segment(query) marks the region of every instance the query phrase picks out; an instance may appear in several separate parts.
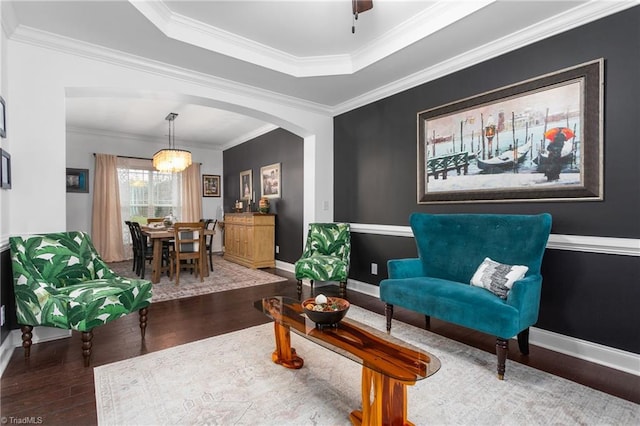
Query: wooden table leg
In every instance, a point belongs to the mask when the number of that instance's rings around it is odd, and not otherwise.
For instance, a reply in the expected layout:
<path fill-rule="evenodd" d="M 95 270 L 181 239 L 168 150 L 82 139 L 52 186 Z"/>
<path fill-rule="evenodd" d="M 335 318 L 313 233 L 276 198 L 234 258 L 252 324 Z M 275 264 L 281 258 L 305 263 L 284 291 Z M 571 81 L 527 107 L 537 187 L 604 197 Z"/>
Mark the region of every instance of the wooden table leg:
<path fill-rule="evenodd" d="M 161 238 L 153 238 L 153 248 L 152 271 L 152 275 L 151 279 L 152 283 L 159 283 L 160 281 L 162 260 L 162 247 L 163 243 Z"/>
<path fill-rule="evenodd" d="M 295 369 L 299 369 L 303 366 L 304 360 L 296 354 L 295 348 L 291 348 L 290 341 L 290 331 L 289 327 L 284 326 L 274 321 L 274 328 L 276 344 L 276 350 L 272 353 L 272 361 L 287 368 Z"/>
<path fill-rule="evenodd" d="M 350 419 L 353 425 L 381 426 L 382 425 L 414 425 L 407 418 L 407 409 L 406 386 L 415 384 L 412 382 L 402 382 L 389 377 L 363 366 L 362 371 L 362 410 L 354 410 L 350 415 Z M 370 399 L 373 392 L 373 400 Z"/>

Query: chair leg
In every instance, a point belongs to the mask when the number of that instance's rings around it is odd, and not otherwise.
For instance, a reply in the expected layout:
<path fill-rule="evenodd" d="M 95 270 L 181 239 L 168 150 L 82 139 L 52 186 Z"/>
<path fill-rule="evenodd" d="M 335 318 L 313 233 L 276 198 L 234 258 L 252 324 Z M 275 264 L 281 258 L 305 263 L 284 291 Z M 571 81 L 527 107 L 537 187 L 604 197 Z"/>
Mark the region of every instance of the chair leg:
<path fill-rule="evenodd" d="M 22 337 L 22 346 L 24 349 L 25 358 L 30 358 L 30 349 L 32 345 L 32 334 L 33 326 L 29 325 L 21 325 Z"/>
<path fill-rule="evenodd" d="M 520 352 L 525 355 L 529 355 L 529 328 L 528 328 L 518 333 L 517 338 Z"/>
<path fill-rule="evenodd" d="M 146 307 L 139 310 L 139 324 L 141 332 L 141 338 L 144 339 L 145 337 L 147 323 L 147 319 L 148 307 L 147 309 Z"/>
<path fill-rule="evenodd" d="M 346 289 L 347 283 L 346 281 L 342 281 L 341 283 L 340 281 L 340 297 L 346 299 Z"/>
<path fill-rule="evenodd" d="M 88 368 L 90 364 L 90 360 L 92 344 L 91 339 L 92 341 L 93 335 L 92 330 L 87 331 L 82 331 L 82 351 L 84 359 L 84 366 Z"/>
<path fill-rule="evenodd" d="M 139 266 L 140 272 L 138 275 L 139 275 L 141 279 L 144 279 L 145 275 L 145 262 L 146 264 L 144 257 L 142 257 L 140 263 L 140 268 Z"/>
<path fill-rule="evenodd" d="M 508 350 L 508 340 L 504 339 L 498 337 L 496 342 L 497 364 L 497 371 L 499 380 L 503 380 L 505 372 L 505 366 Z"/>
<path fill-rule="evenodd" d="M 390 333 L 393 315 L 394 308 L 392 304 L 387 303 L 385 306 L 386 325 L 386 329 L 387 333 Z"/>
<path fill-rule="evenodd" d="M 212 254 L 212 253 L 211 249 L 210 251 L 209 249 L 209 263 L 210 271 L 213 272 Z"/>

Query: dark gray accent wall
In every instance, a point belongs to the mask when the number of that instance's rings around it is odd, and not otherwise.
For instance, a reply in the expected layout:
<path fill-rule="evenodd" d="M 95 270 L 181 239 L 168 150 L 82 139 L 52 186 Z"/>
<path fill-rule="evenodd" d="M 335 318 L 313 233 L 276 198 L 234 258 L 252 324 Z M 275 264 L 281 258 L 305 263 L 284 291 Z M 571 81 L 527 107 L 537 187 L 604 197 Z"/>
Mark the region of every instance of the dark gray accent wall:
<path fill-rule="evenodd" d="M 240 173 L 247 170 L 252 170 L 253 182 L 256 198 L 260 198 L 260 168 L 275 163 L 281 163 L 281 198 L 271 199 L 271 207 L 270 212 L 276 214 L 276 245 L 280 247 L 275 259 L 294 264 L 302 254 L 303 228 L 303 186 L 304 182 L 303 169 L 303 138 L 282 129 L 277 129 L 242 144 L 223 151 L 223 158 L 224 212 L 232 212 L 235 202 L 240 196 Z"/>
<path fill-rule="evenodd" d="M 1 292 L 0 297 L 1 304 L 5 306 L 5 323 L 0 330 L 0 345 L 8 337 L 12 329 L 18 328 L 16 316 L 12 274 L 10 250 L 7 248 L 0 253 L 0 288 Z"/>
<path fill-rule="evenodd" d="M 335 117 L 334 121 L 335 179 L 335 221 L 406 226 L 411 212 L 450 213 L 551 213 L 553 217 L 552 233 L 640 239 L 640 145 L 638 138 L 640 131 L 640 6 L 622 12 L 465 69 Z M 520 202 L 418 205 L 416 201 L 417 181 L 417 113 L 435 107 L 594 60 L 605 58 L 604 125 L 604 201 Z M 545 329 L 640 354 L 637 326 L 640 322 L 640 311 L 636 307 L 640 294 L 640 257 L 547 250 L 543 267 L 544 276 L 543 295 L 538 326 Z M 350 278 L 376 284 L 387 276 L 386 263 L 388 259 L 415 256 L 415 244 L 411 238 L 354 234 Z M 371 262 L 379 263 L 379 275 L 370 275 Z"/>

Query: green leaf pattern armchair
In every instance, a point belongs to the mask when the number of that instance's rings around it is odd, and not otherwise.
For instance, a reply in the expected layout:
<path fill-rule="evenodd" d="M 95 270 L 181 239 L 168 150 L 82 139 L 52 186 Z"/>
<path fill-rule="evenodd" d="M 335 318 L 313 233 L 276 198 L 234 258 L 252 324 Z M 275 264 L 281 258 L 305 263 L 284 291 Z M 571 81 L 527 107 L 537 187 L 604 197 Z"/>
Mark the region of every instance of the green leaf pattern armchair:
<path fill-rule="evenodd" d="M 309 227 L 304 251 L 301 258 L 295 264 L 295 276 L 298 281 L 297 285 L 298 299 L 302 295 L 302 279 L 306 278 L 310 280 L 312 289 L 315 281 L 340 281 L 340 293 L 343 298 L 346 294 L 346 287 L 349 270 L 351 245 L 350 238 L 350 225 L 346 223 L 311 223 Z"/>
<path fill-rule="evenodd" d="M 87 234 L 82 232 L 63 232 L 25 237 L 10 237 L 10 243 L 17 316 L 17 320 L 21 327 L 25 356 L 29 358 L 33 326 L 43 326 L 82 331 L 84 365 L 90 365 L 92 329 L 135 311 L 139 311 L 141 334 L 144 339 L 147 321 L 147 310 L 152 298 L 152 283 L 147 280 L 124 278 L 114 273 L 100 257 Z"/>

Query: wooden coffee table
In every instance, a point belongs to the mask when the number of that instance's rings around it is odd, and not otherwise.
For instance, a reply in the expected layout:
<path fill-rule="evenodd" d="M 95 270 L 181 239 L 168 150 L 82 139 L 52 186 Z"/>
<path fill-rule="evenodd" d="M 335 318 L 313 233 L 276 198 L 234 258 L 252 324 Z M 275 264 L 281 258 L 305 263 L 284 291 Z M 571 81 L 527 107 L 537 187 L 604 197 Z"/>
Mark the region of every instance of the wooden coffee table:
<path fill-rule="evenodd" d="M 299 300 L 278 296 L 274 296 L 255 301 L 254 306 L 274 320 L 276 348 L 272 355 L 273 361 L 287 368 L 300 369 L 305 362 L 290 345 L 290 331 L 352 360 L 362 365 L 362 409 L 351 411 L 350 420 L 355 425 L 413 425 L 407 418 L 407 387 L 437 372 L 440 367 L 440 361 L 434 356 L 385 333 L 346 317 L 334 327 L 317 328 L 314 322 L 306 318 Z"/>

